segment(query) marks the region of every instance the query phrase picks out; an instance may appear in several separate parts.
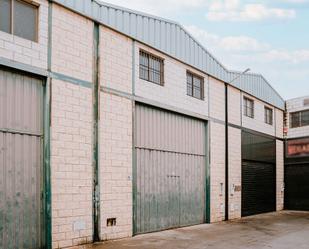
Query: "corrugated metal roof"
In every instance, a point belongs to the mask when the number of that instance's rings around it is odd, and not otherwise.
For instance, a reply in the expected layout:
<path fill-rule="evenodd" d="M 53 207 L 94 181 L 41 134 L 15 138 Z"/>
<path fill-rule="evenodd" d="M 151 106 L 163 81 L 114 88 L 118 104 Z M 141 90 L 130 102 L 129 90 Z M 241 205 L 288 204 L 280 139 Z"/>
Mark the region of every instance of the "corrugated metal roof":
<path fill-rule="evenodd" d="M 202 71 L 216 78 L 228 83 L 241 73 L 233 71 L 230 71 L 226 68 L 205 48 L 183 28 L 183 26 L 173 21 L 168 20 L 136 11 L 95 0 L 53 0 L 53 1 L 73 10 L 115 30 L 146 44 Z M 275 91 L 262 75 L 249 73 L 245 75 L 242 75 L 230 84 L 254 96 L 279 108 L 284 109 L 284 101 L 280 95 Z"/>

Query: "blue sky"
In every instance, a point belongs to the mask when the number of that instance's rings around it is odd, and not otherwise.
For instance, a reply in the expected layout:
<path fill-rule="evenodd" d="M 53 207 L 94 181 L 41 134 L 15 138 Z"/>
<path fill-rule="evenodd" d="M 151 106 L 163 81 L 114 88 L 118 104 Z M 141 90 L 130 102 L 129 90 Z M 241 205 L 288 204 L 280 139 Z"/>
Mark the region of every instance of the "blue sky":
<path fill-rule="evenodd" d="M 309 0 L 262 0 L 258 1 L 250 0 L 129 0 L 104 0 L 110 3 L 145 12 L 179 22 L 210 51 L 214 54 L 217 59 L 230 69 L 241 71 L 249 67 L 252 72 L 261 73 L 285 99 L 295 98 L 300 96 L 309 95 Z"/>

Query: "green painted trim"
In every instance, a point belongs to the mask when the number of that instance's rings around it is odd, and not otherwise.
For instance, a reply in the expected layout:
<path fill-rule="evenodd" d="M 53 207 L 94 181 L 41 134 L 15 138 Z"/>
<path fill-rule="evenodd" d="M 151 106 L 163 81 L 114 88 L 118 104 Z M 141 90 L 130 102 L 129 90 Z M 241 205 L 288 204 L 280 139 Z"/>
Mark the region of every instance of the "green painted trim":
<path fill-rule="evenodd" d="M 48 71 L 51 71 L 52 59 L 52 5 L 53 5 L 52 1 L 49 0 L 48 5 L 48 44 L 47 65 Z"/>
<path fill-rule="evenodd" d="M 49 75 L 48 74 L 47 70 L 46 70 L 29 65 L 23 63 L 17 62 L 1 57 L 0 58 L 0 65 L 18 70 L 37 75 L 45 77 Z"/>
<path fill-rule="evenodd" d="M 136 47 L 135 43 L 136 43 L 134 39 L 132 42 L 132 93 L 134 97 L 135 93 L 135 84 L 136 86 L 135 81 L 135 57 L 136 59 L 135 54 L 135 45 Z"/>
<path fill-rule="evenodd" d="M 132 181 L 133 201 L 132 211 L 133 213 L 132 219 L 133 231 L 133 235 L 136 235 L 137 233 L 137 223 L 136 225 L 137 211 L 136 207 L 137 203 L 137 158 L 136 149 L 135 147 L 136 143 L 135 116 L 135 101 L 132 101 L 132 175 Z"/>
<path fill-rule="evenodd" d="M 60 80 L 72 83 L 73 84 L 81 86 L 88 88 L 92 88 L 93 84 L 93 83 L 86 81 L 78 79 L 73 77 L 58 73 L 52 72 L 50 72 L 49 75 L 51 78 Z"/>
<path fill-rule="evenodd" d="M 98 143 L 99 135 L 99 100 L 100 96 L 99 77 L 99 35 L 100 37 L 99 25 L 96 23 L 94 23 L 93 36 L 93 84 L 91 85 L 93 90 L 93 153 L 92 157 L 93 165 L 93 242 L 96 242 L 100 241 L 100 181 L 99 174 L 100 176 L 99 165 L 99 141 Z"/>
<path fill-rule="evenodd" d="M 205 218 L 206 223 L 210 223 L 211 220 L 210 215 L 211 215 L 210 210 L 211 204 L 210 206 L 211 196 L 210 173 L 210 126 L 208 122 L 206 122 L 205 125 L 205 142 L 206 162 L 205 179 L 206 177 L 205 192 L 206 197 L 205 199 L 206 203 L 205 208 Z"/>
<path fill-rule="evenodd" d="M 47 78 L 45 87 L 44 88 L 44 133 L 43 148 L 43 152 L 44 184 L 43 189 L 45 201 L 44 199 L 45 227 L 45 235 L 44 243 L 47 249 L 52 249 L 52 225 L 51 190 L 51 179 L 50 156 L 50 126 L 51 104 L 51 79 Z"/>

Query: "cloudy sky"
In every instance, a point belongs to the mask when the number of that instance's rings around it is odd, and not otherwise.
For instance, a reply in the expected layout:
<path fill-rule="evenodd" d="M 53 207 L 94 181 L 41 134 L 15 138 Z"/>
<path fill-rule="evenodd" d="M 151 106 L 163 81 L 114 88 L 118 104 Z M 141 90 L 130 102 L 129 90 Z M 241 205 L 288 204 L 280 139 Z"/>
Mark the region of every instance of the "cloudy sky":
<path fill-rule="evenodd" d="M 249 67 L 254 72 L 263 74 L 266 78 L 285 99 L 309 95 L 309 0 L 193 0 L 104 0 L 106 2 L 156 15 L 179 22 L 226 66 L 230 69 L 241 71 Z"/>

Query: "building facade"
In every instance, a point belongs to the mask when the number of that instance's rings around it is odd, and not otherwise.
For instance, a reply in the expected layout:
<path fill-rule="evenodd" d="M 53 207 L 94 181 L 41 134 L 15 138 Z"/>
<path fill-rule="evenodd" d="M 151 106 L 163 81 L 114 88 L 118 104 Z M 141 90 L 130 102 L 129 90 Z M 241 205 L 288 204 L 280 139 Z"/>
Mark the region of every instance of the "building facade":
<path fill-rule="evenodd" d="M 285 208 L 299 210 L 309 210 L 308 192 L 309 188 L 308 180 L 309 174 L 309 101 L 309 96 L 297 98 L 286 101 L 286 131 L 286 136 L 285 171 Z"/>
<path fill-rule="evenodd" d="M 0 161 L 2 165 L 0 177 L 0 225 L 0 248 L 70 248 L 95 241 L 123 238 L 138 234 L 171 228 L 239 218 L 244 216 L 283 209 L 284 148 L 283 131 L 284 101 L 260 74 L 243 74 L 228 70 L 221 64 L 177 23 L 122 8 L 93 1 L 27 1 L 7 0 L 1 2 L 1 14 L 6 22 L 0 26 Z M 21 30 L 14 23 L 28 25 Z"/>

